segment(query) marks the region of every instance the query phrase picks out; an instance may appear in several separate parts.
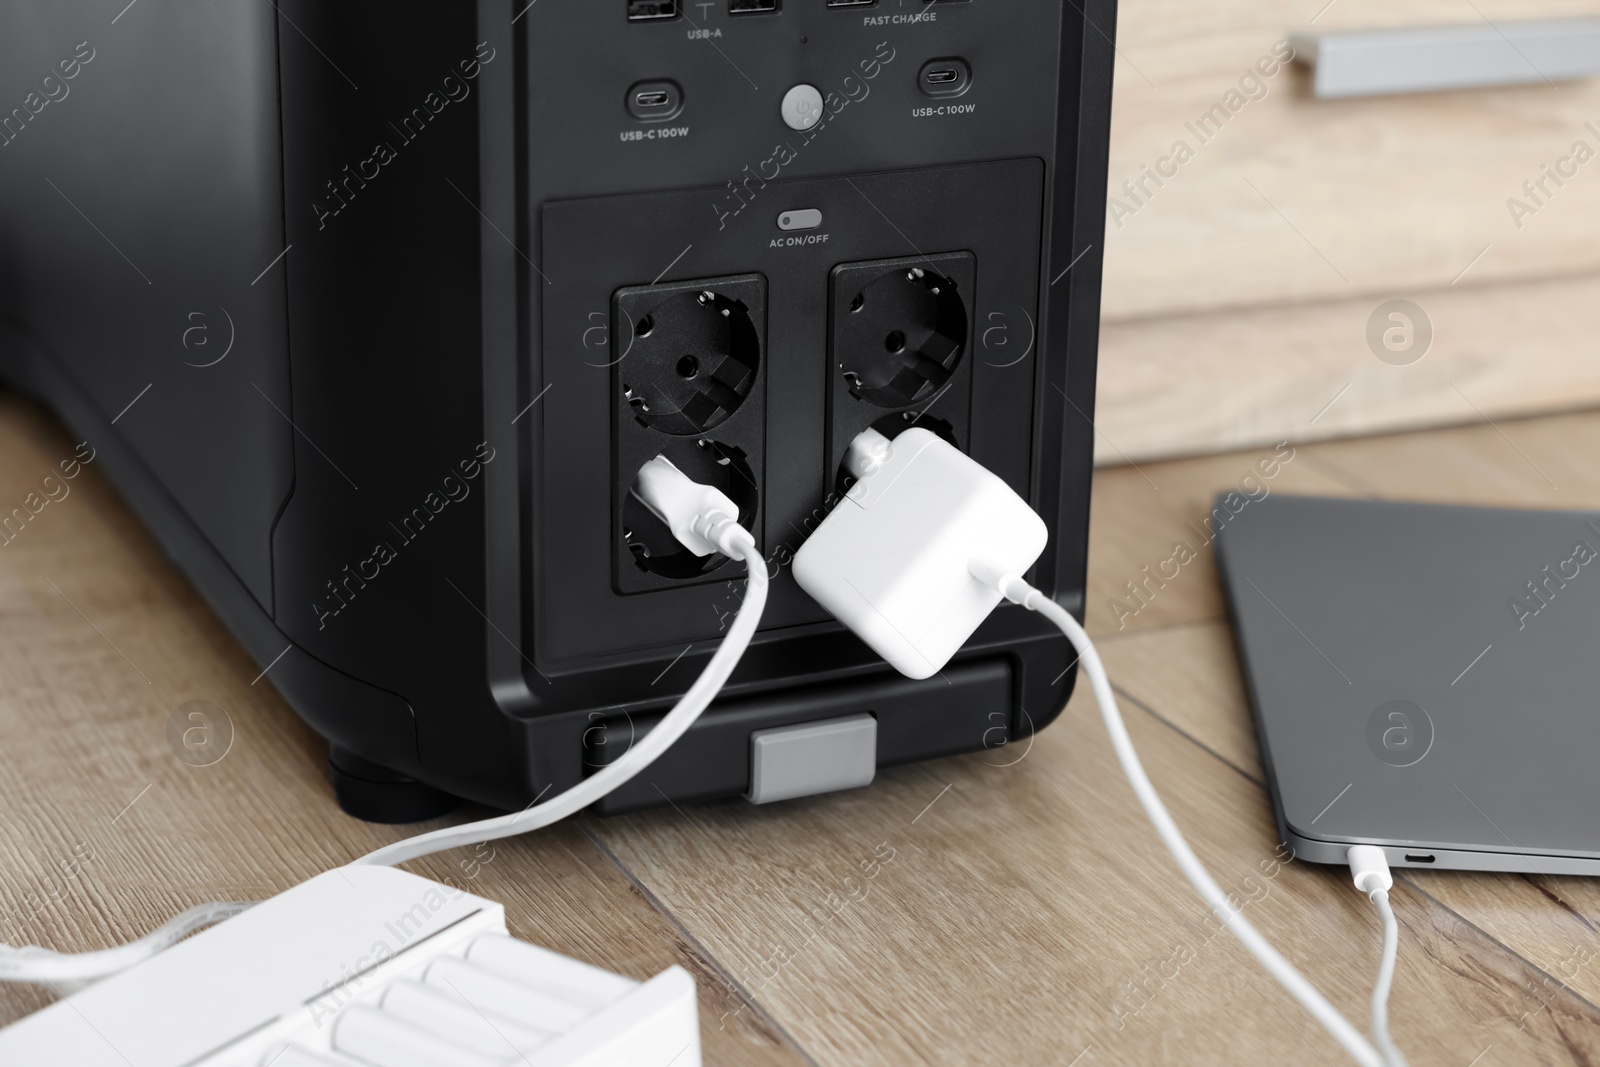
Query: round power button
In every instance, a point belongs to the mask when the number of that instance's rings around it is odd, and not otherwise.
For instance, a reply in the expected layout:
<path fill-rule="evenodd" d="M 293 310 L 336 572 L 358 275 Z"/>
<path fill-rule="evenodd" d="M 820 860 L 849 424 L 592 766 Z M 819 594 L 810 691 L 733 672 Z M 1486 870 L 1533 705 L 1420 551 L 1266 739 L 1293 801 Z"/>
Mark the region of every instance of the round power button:
<path fill-rule="evenodd" d="M 819 90 L 813 85 L 802 83 L 792 87 L 784 96 L 781 107 L 781 112 L 784 122 L 791 128 L 798 131 L 808 130 L 821 120 L 823 113 L 823 97 Z"/>

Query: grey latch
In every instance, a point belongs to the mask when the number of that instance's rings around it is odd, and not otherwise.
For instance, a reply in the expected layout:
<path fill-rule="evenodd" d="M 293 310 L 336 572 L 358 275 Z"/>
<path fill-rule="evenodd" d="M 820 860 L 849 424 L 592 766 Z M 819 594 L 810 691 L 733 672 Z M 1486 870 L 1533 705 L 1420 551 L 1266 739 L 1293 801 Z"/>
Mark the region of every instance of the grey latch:
<path fill-rule="evenodd" d="M 864 713 L 819 721 L 756 731 L 751 735 L 751 787 L 746 799 L 759 804 L 869 785 L 874 777 L 876 765 L 876 718 Z"/>

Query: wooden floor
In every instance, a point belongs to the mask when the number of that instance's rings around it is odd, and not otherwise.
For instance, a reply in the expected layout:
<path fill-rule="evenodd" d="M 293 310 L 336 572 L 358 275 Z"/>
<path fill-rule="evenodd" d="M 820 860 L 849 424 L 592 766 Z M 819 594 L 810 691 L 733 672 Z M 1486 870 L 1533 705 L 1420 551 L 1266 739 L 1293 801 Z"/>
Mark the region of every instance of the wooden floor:
<path fill-rule="evenodd" d="M 754 809 L 740 801 L 572 823 L 474 855 L 443 854 L 415 866 L 505 902 L 517 935 L 638 978 L 680 962 L 699 980 L 706 1062 L 719 1065 L 1344 1063 L 1339 1050 L 1225 933 L 1211 936 L 1198 903 L 1138 811 L 1083 685 L 1061 719 L 1029 744 L 885 772 L 871 789 Z M 175 570 L 92 465 L 0 555 L 0 940 L 79 951 L 135 937 L 185 907 L 212 899 L 259 899 L 402 834 L 343 817 L 323 780 L 324 751 Z M 1209 556 L 1187 567 L 1138 613 L 1117 618 L 1107 603 L 1207 513 L 1212 494 L 1239 481 L 1259 457 L 1255 452 L 1102 471 L 1095 490 L 1089 612 L 1142 757 L 1177 820 L 1220 883 L 1249 901 L 1245 913 L 1354 1019 L 1362 1021 L 1377 954 L 1377 923 L 1342 871 L 1280 859 L 1228 627 Z M 1402 943 L 1392 1005 L 1395 1035 L 1415 1066 L 1600 1062 L 1600 888 L 1584 879 L 1405 872 L 1394 890 Z M 1299 447 L 1271 485 L 1273 491 L 1548 507 L 1595 506 L 1600 499 L 1600 413 Z M 0 511 L 22 502 L 73 445 L 38 409 L 0 395 Z M 166 733 L 174 709 L 194 699 L 221 705 L 236 732 L 227 756 L 203 768 L 178 761 Z M 0 987 L 0 1023 L 48 1003 L 45 990 Z"/>

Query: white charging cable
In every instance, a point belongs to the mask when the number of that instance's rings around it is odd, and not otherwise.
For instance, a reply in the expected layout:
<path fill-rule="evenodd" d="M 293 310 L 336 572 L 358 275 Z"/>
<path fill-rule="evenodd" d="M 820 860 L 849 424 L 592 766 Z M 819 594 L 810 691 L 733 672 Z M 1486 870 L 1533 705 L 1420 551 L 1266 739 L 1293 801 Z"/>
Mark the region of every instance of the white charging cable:
<path fill-rule="evenodd" d="M 1061 606 L 1014 574 L 997 573 L 993 567 L 977 560 L 971 568 L 973 575 L 999 591 L 1005 598 L 1046 617 L 1058 627 L 1073 646 L 1089 679 L 1115 752 L 1138 799 L 1160 837 L 1193 887 L 1257 961 L 1364 1067 L 1400 1067 L 1403 1063 L 1387 1036 L 1386 1000 L 1393 969 L 1395 941 L 1393 916 L 1384 885 L 1372 896 L 1385 920 L 1384 964 L 1373 997 L 1373 1028 L 1386 1052 L 1381 1053 L 1233 906 L 1188 845 L 1155 790 L 1131 742 L 1106 671 L 1094 645 L 1077 620 Z M 1357 886 L 1372 893 L 1358 873 Z"/>

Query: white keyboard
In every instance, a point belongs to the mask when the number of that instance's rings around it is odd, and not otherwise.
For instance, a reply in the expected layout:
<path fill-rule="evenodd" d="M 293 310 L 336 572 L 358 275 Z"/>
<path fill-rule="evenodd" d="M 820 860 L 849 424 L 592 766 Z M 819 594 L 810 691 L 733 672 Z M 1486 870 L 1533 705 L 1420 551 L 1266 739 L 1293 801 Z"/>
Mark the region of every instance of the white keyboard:
<path fill-rule="evenodd" d="M 395 869 L 363 865 L 329 871 L 0 1031 L 0 1063 L 7 1067 L 623 1067 L 701 1067 L 696 991 L 690 974 L 675 966 L 641 984 L 507 936 L 502 905 Z"/>

